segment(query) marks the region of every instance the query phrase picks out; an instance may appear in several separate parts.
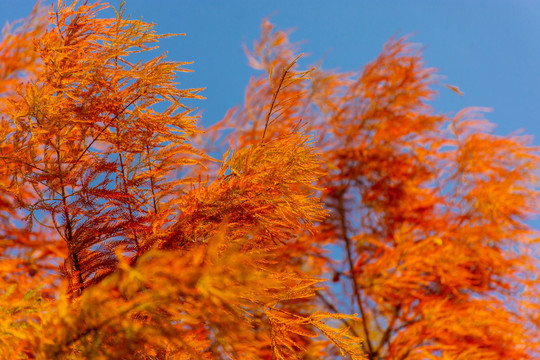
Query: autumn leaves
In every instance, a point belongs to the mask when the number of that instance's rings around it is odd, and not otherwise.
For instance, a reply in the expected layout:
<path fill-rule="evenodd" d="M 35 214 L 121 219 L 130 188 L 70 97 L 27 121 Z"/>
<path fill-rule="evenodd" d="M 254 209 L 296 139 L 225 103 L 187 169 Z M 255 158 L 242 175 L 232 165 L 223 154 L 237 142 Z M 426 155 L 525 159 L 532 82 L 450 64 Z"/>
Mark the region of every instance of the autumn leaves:
<path fill-rule="evenodd" d="M 432 68 L 427 70 L 416 47 L 402 39 L 389 41 L 380 56 L 357 75 L 313 69 L 299 70 L 298 55 L 286 32 L 276 31 L 264 20 L 261 38 L 247 54 L 251 65 L 265 73 L 249 82 L 244 104 L 202 134 L 181 99 L 200 98 L 199 89 L 178 89 L 175 78 L 185 65 L 160 57 L 134 62 L 131 55 L 150 50 L 160 38 L 147 22 L 125 19 L 122 7 L 114 19 L 99 18 L 106 4 L 87 1 L 68 5 L 60 1 L 50 14 L 48 29 L 40 15 L 2 39 L 0 179 L 1 288 L 0 351 L 5 358 L 216 359 L 329 359 L 343 356 L 355 359 L 528 359 L 537 355 L 537 319 L 530 315 L 538 306 L 534 259 L 523 251 L 535 234 L 524 220 L 539 209 L 534 175 L 539 153 L 521 137 L 498 137 L 489 133 L 489 123 L 470 110 L 453 117 L 436 114 L 426 102 L 435 96 Z M 223 162 L 215 162 L 204 151 L 223 151 Z M 338 273 L 335 289 L 326 287 L 323 279 Z M 226 140 L 220 140 L 228 127 L 234 130 Z"/>

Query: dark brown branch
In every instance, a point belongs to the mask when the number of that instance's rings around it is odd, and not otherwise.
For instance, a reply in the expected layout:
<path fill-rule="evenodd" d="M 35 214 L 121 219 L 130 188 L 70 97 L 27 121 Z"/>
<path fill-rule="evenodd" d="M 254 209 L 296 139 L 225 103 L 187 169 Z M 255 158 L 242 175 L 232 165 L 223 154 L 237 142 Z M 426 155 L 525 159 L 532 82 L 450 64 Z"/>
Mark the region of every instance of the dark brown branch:
<path fill-rule="evenodd" d="M 362 320 L 363 329 L 365 334 L 365 339 L 369 350 L 368 355 L 368 359 L 373 360 L 375 359 L 375 355 L 372 344 L 370 339 L 366 313 L 365 312 L 362 301 L 359 288 L 356 277 L 355 268 L 352 256 L 351 241 L 348 236 L 347 231 L 344 206 L 343 201 L 343 194 L 341 194 L 338 201 L 339 201 L 337 210 L 340 216 L 340 223 L 342 232 L 343 240 L 345 241 L 347 257 L 348 264 L 352 279 L 354 294 L 356 301 L 358 305 Z"/>
<path fill-rule="evenodd" d="M 59 145 L 59 139 L 57 136 L 57 144 L 56 148 L 58 169 L 63 208 L 63 212 L 66 219 L 66 237 L 70 259 L 72 264 L 70 270 L 76 274 L 78 282 L 77 291 L 77 295 L 81 295 L 84 288 L 82 274 L 78 256 L 74 249 L 75 246 L 74 241 L 73 230 L 71 222 L 71 217 L 69 213 L 69 209 L 67 201 L 67 196 L 65 190 L 64 179 L 61 166 L 60 150 Z"/>
<path fill-rule="evenodd" d="M 139 245 L 138 236 L 136 231 L 133 227 L 135 223 L 132 207 L 130 201 L 127 201 L 128 210 L 130 218 L 130 220 L 132 228 L 132 232 L 134 239 L 137 251 L 137 253 L 135 257 L 135 260 L 139 255 L 139 250 L 140 252 Z M 128 187 L 125 173 L 125 169 L 123 161 L 122 152 L 121 154 L 120 149 L 118 149 L 119 153 L 119 159 L 121 168 L 121 172 L 124 190 L 127 195 L 130 195 Z"/>
<path fill-rule="evenodd" d="M 396 306 L 392 315 L 392 317 L 383 335 L 379 344 L 379 345 L 375 351 L 375 355 L 379 355 L 384 345 L 389 341 L 391 334 L 394 329 L 394 326 L 399 316 L 400 308 L 399 306 Z"/>
<path fill-rule="evenodd" d="M 158 205 L 156 201 L 155 186 L 155 182 L 153 174 L 150 178 L 151 189 L 153 204 L 154 209 L 154 213 L 157 215 L 159 210 L 158 209 Z M 148 156 L 150 156 L 150 150 L 148 145 L 147 144 L 146 148 Z M 151 172 L 153 169 L 151 165 L 151 162 L 149 162 L 149 168 Z"/>

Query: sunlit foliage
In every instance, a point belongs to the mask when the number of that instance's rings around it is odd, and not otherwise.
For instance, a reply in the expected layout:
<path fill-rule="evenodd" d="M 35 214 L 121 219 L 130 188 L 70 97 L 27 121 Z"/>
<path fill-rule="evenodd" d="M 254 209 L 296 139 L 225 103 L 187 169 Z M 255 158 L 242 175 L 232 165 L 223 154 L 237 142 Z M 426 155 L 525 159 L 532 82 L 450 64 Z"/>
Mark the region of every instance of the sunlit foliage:
<path fill-rule="evenodd" d="M 462 110 L 455 115 L 437 114 L 428 103 L 437 95 L 434 88 L 440 81 L 434 69 L 426 67 L 417 46 L 403 39 L 391 39 L 377 58 L 357 73 L 341 73 L 316 69 L 310 71 L 310 81 L 293 82 L 278 94 L 279 111 L 275 111 L 268 100 L 275 91 L 276 74 L 298 55 L 286 32 L 273 30 L 272 23 L 264 21 L 261 38 L 248 53 L 250 65 L 266 73 L 251 80 L 246 90 L 244 105 L 229 112 L 224 120 L 210 128 L 208 134 L 218 139 L 225 129 L 234 129 L 222 142 L 241 147 L 256 143 L 263 133 L 280 136 L 301 123 L 306 131 L 317 136 L 324 174 L 317 183 L 322 201 L 330 216 L 318 224 L 316 234 L 308 239 L 321 249 L 332 249 L 323 265 L 318 261 L 311 271 L 332 279 L 335 284 L 318 293 L 321 306 L 333 311 L 358 312 L 362 321 L 353 325 L 352 330 L 364 338 L 363 347 L 368 359 L 531 359 L 540 356 L 538 318 L 538 233 L 526 222 L 539 211 L 538 175 L 539 151 L 526 136 L 497 136 L 492 133 L 493 126 L 483 115 L 487 109 L 472 108 Z M 270 132 L 265 126 L 272 112 Z M 460 93 L 454 85 L 448 88 Z"/>
<path fill-rule="evenodd" d="M 184 99 L 202 99 L 199 89 L 180 89 L 176 77 L 190 64 L 170 61 L 163 55 L 145 56 L 165 35 L 156 35 L 151 24 L 125 17 L 123 5 L 112 19 L 100 17 L 108 5 L 99 1 L 57 2 L 47 14 L 37 8 L 24 23 L 4 29 L 0 47 L 0 354 L 4 359 L 497 359 L 533 359 L 540 354 L 536 233 L 525 221 L 538 211 L 538 151 L 525 136 L 495 136 L 481 109 L 466 109 L 453 116 L 436 114 L 427 103 L 435 97 L 435 70 L 426 68 L 416 47 L 403 39 L 391 39 L 379 57 L 357 74 L 299 68 L 301 56 L 286 34 L 264 20 L 261 37 L 247 53 L 250 64 L 265 73 L 248 84 L 244 105 L 231 110 L 223 120 L 202 133 Z M 221 162 L 206 155 L 217 150 L 224 154 Z"/>

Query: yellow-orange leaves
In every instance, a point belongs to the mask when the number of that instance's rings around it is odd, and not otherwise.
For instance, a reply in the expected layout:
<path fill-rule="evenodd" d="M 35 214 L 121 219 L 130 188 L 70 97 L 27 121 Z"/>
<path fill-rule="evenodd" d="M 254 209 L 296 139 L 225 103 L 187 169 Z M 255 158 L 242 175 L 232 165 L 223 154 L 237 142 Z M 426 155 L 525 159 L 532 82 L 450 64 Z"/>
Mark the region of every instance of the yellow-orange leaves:
<path fill-rule="evenodd" d="M 200 98 L 198 89 L 178 89 L 175 78 L 186 63 L 169 62 L 163 54 L 147 61 L 134 61 L 132 55 L 152 49 L 160 38 L 149 23 L 123 18 L 123 5 L 112 20 L 98 18 L 104 2 L 58 2 L 50 13 L 47 32 L 39 16 L 3 39 L 0 49 L 0 261 L 0 357 L 48 359 L 304 359 L 533 359 L 538 357 L 538 264 L 532 253 L 538 235 L 525 220 L 538 212 L 538 148 L 530 146 L 528 138 L 495 136 L 477 108 L 453 116 L 436 114 L 426 101 L 434 98 L 435 71 L 425 67 L 419 50 L 404 39 L 391 40 L 376 59 L 357 74 L 300 69 L 296 49 L 285 32 L 275 31 L 268 21 L 263 22 L 262 37 L 248 55 L 251 65 L 265 73 L 249 83 L 244 105 L 232 111 L 206 134 L 199 131 L 182 98 Z M 186 176 L 204 171 L 185 169 L 210 158 L 191 144 L 192 138 L 218 140 L 224 127 L 234 128 L 228 150 L 218 141 L 208 148 L 225 152 L 218 169 L 209 166 L 199 178 Z"/>
<path fill-rule="evenodd" d="M 317 134 L 323 174 L 317 184 L 323 202 L 330 216 L 318 224 L 311 242 L 310 254 L 317 254 L 312 248 L 327 249 L 330 243 L 337 261 L 316 262 L 312 272 L 323 271 L 342 288 L 319 294 L 328 310 L 354 309 L 362 320 L 353 330 L 365 338 L 363 347 L 369 359 L 436 359 L 486 358 L 531 359 L 538 355 L 537 339 L 538 325 L 527 316 L 538 307 L 538 299 L 522 295 L 525 287 L 532 294 L 538 287 L 538 265 L 530 246 L 537 233 L 527 222 L 530 216 L 539 212 L 538 172 L 539 164 L 538 148 L 530 145 L 530 138 L 515 136 L 496 136 L 491 133 L 492 125 L 481 116 L 485 109 L 466 109 L 454 117 L 435 113 L 428 103 L 437 94 L 432 87 L 437 80 L 434 70 L 425 66 L 418 48 L 404 39 L 391 39 L 377 58 L 357 74 L 317 70 L 310 73 L 312 78 L 296 84 L 294 105 L 285 119 L 272 123 L 270 138 L 278 137 L 294 126 L 287 120 L 300 118 L 307 123 L 305 130 Z M 265 75 L 249 82 L 244 106 L 211 129 L 213 133 L 226 126 L 235 128 L 235 142 L 240 145 L 257 143 L 257 130 L 264 127 L 263 94 L 271 94 L 272 86 L 264 83 Z M 294 60 L 296 49 L 281 32 L 272 33 L 272 26 L 265 22 L 260 40 L 249 55 L 251 65 L 271 76 L 277 66 Z M 345 293 L 353 304 L 329 302 L 328 297 L 340 298 Z"/>

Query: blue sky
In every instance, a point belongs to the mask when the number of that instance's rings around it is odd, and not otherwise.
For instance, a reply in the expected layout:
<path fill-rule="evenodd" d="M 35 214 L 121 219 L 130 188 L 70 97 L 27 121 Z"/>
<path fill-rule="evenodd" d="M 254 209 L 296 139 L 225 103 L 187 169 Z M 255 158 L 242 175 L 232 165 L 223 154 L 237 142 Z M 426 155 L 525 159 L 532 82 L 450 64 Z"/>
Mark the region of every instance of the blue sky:
<path fill-rule="evenodd" d="M 308 0 L 198 0 L 126 0 L 126 13 L 149 22 L 157 23 L 157 32 L 187 33 L 185 37 L 177 37 L 165 40 L 160 44 L 160 51 L 167 51 L 171 60 L 195 62 L 190 67 L 194 73 L 180 75 L 181 87 L 207 87 L 203 94 L 208 99 L 197 103 L 206 126 L 220 119 L 229 107 L 242 103 L 245 85 L 255 72 L 249 68 L 242 50 L 242 41 L 249 45 L 258 37 L 261 20 L 267 16 L 281 29 L 296 28 L 291 38 L 295 41 L 304 41 L 302 51 L 311 54 L 302 64 L 316 63 L 324 56 L 323 67 L 327 69 L 358 70 L 380 52 L 384 43 L 393 35 L 413 34 L 412 41 L 422 44 L 427 65 L 438 68 L 448 83 L 458 86 L 466 95 L 462 97 L 443 87 L 439 88 L 440 96 L 433 104 L 438 112 L 454 113 L 466 106 L 478 106 L 494 108 L 487 118 L 497 124 L 496 134 L 506 134 L 521 129 L 535 137 L 534 144 L 540 144 L 540 20 L 540 0 L 503 1 L 429 0 L 388 1 L 366 0 L 353 1 L 337 0 L 330 1 Z M 31 10 L 35 2 L 31 0 L 0 0 L 0 23 L 26 16 Z M 118 7 L 120 0 L 113 0 L 111 4 Z"/>

